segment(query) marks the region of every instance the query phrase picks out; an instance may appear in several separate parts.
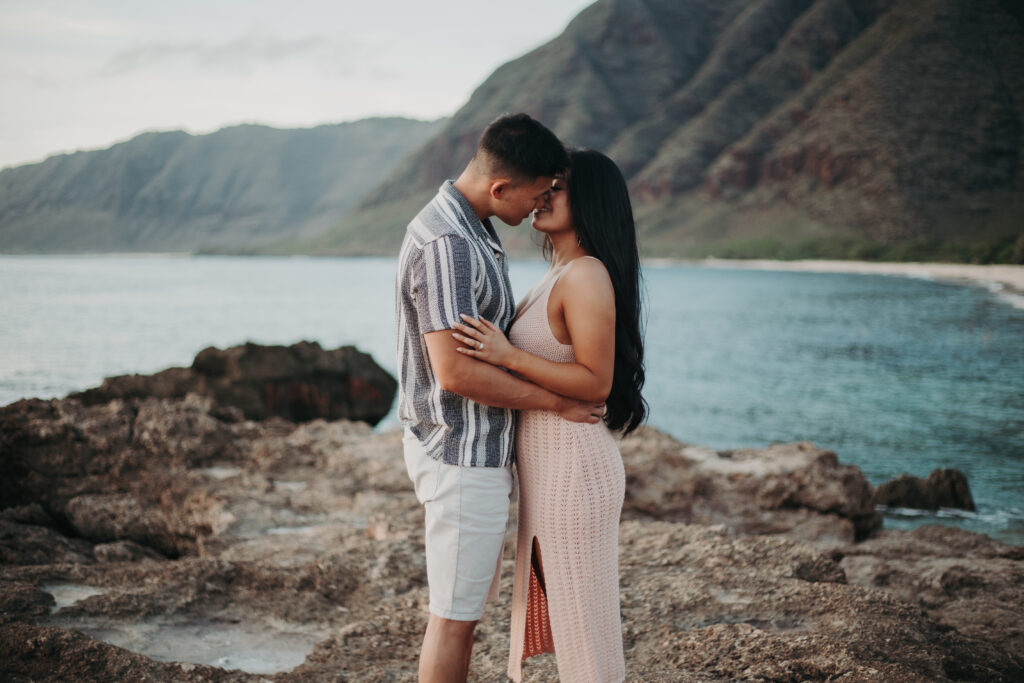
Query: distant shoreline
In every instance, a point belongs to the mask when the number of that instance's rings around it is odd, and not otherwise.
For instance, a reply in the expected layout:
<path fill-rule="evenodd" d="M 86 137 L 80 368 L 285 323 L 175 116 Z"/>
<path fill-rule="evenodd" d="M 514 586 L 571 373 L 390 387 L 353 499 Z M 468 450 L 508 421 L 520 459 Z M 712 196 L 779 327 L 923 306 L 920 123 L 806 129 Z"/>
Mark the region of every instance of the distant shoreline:
<path fill-rule="evenodd" d="M 987 286 L 994 291 L 1024 297 L 1024 265 L 1002 264 L 972 264 L 928 262 L 884 262 L 810 259 L 802 260 L 740 259 L 715 258 L 693 259 L 663 257 L 642 257 L 643 264 L 652 265 L 693 265 L 702 267 L 802 272 L 896 275 Z M 0 257 L 158 257 L 183 258 L 215 256 L 249 258 L 253 256 L 275 258 L 393 258 L 393 255 L 365 255 L 355 256 L 300 254 L 288 255 L 208 254 L 188 252 L 98 252 L 76 253 L 0 253 Z M 535 257 L 512 255 L 513 260 L 543 260 Z"/>
<path fill-rule="evenodd" d="M 687 263 L 705 267 L 786 271 L 894 275 L 985 285 L 992 289 L 992 283 L 999 286 L 993 289 L 1024 297 L 1024 266 L 1003 264 L 982 265 L 951 263 L 891 262 L 844 261 L 838 260 L 799 260 L 789 261 L 758 259 L 731 259 L 708 258 L 697 260 L 649 259 L 647 263 Z"/>

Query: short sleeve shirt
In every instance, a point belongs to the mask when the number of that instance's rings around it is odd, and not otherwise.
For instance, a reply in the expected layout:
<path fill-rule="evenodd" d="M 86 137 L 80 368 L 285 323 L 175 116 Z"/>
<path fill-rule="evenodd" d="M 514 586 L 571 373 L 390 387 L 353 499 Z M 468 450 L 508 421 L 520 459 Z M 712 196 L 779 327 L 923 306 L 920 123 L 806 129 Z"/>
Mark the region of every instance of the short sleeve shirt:
<path fill-rule="evenodd" d="M 442 389 L 432 369 L 423 334 L 448 329 L 461 322 L 460 313 L 488 319 L 506 332 L 516 312 L 505 253 L 488 218 L 481 222 L 465 197 L 447 180 L 433 200 L 409 223 L 399 257 L 396 287 L 397 351 L 399 382 L 398 418 L 415 434 L 431 457 L 452 465 L 498 467 L 507 466 L 513 457 L 515 411 L 487 406 Z"/>

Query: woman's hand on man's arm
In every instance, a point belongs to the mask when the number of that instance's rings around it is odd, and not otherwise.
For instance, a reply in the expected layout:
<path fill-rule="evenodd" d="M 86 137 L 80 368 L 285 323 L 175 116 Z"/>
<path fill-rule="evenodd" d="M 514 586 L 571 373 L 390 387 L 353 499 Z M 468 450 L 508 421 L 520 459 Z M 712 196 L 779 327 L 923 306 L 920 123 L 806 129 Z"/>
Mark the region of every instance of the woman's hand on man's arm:
<path fill-rule="evenodd" d="M 549 410 L 557 413 L 567 420 L 576 422 L 597 423 L 603 416 L 606 409 L 602 402 L 583 401 L 557 394 L 534 384 L 518 378 L 493 365 L 479 361 L 457 351 L 460 342 L 452 337 L 452 329 L 423 334 L 432 369 L 443 389 L 488 406 L 521 410 Z"/>

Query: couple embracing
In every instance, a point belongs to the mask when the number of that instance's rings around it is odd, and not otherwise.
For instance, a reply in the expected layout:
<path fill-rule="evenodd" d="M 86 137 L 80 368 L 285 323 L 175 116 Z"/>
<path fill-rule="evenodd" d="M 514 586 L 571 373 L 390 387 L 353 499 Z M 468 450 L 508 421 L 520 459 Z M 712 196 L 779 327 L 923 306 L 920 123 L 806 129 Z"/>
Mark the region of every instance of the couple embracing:
<path fill-rule="evenodd" d="M 508 674 L 519 682 L 524 659 L 543 652 L 555 652 L 561 681 L 623 681 L 624 675 L 618 584 L 618 526 L 625 488 L 623 465 L 612 432 L 634 430 L 645 417 L 643 353 L 640 319 L 639 262 L 633 218 L 625 181 L 615 163 L 597 151 L 565 149 L 552 132 L 525 114 L 499 117 L 483 132 L 472 160 L 457 180 L 444 182 L 435 198 L 409 224 L 399 258 L 397 288 L 399 416 L 405 426 L 404 457 L 418 499 L 425 508 L 425 537 L 430 616 L 418 664 L 420 681 L 466 681 L 474 630 L 487 600 L 497 597 L 503 542 L 513 487 L 512 464 L 519 478 L 518 531 Z M 489 218 L 496 217 L 515 227 L 532 213 L 533 228 L 542 234 L 551 268 L 517 306 L 512 295 L 505 252 Z"/>

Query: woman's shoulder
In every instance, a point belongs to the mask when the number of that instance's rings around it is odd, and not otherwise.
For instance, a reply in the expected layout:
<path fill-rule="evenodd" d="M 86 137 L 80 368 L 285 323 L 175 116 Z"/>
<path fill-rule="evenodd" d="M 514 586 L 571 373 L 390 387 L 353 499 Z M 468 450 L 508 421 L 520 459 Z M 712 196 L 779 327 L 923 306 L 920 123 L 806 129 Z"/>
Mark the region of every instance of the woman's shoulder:
<path fill-rule="evenodd" d="M 610 277 L 607 269 L 603 262 L 595 257 L 589 255 L 578 258 L 571 262 L 563 276 L 563 279 L 567 278 L 573 281 L 585 283 L 592 283 L 602 281 L 606 281 L 610 283 Z"/>
<path fill-rule="evenodd" d="M 559 279 L 555 286 L 567 293 L 577 294 L 587 294 L 591 296 L 599 295 L 604 290 L 610 293 L 612 285 L 610 276 L 604 264 L 597 258 L 590 256 L 583 256 L 572 261 Z"/>

